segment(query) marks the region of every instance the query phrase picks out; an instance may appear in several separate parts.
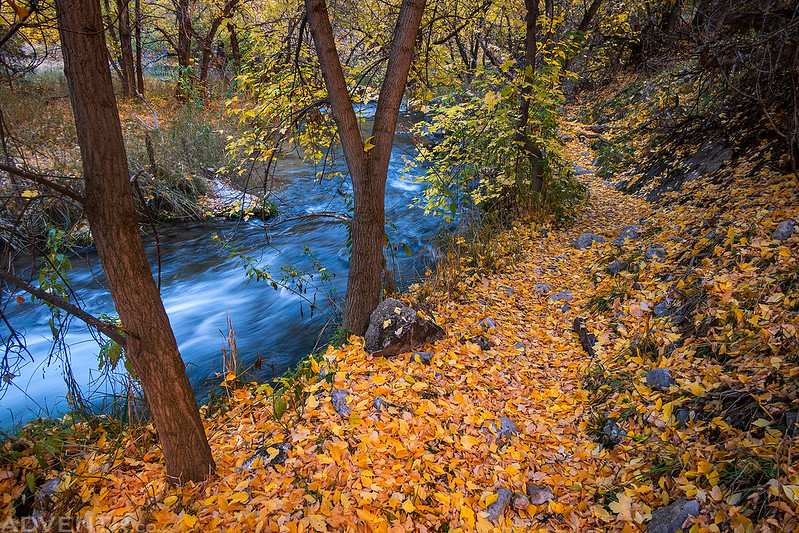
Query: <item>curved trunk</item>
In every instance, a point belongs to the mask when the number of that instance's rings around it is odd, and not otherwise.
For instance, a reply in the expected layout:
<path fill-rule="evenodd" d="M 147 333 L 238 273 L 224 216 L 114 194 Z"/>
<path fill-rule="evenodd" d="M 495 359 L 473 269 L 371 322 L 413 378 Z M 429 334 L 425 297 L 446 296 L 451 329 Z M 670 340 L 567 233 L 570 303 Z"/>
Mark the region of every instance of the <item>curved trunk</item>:
<path fill-rule="evenodd" d="M 124 143 L 106 55 L 99 0 L 58 0 L 56 6 L 66 74 L 81 153 L 85 183 L 84 207 L 122 327 L 126 331 L 125 356 L 132 362 L 144 390 L 163 451 L 168 475 L 174 481 L 203 480 L 215 466 L 195 401 L 175 339 L 142 246 L 131 190 Z"/>

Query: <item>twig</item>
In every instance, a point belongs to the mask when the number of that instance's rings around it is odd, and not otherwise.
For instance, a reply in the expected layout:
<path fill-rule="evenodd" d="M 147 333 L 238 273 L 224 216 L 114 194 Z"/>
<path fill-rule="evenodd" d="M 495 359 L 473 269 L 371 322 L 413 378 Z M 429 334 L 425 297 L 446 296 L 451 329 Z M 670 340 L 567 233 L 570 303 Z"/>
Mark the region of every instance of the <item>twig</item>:
<path fill-rule="evenodd" d="M 50 188 L 75 201 L 82 206 L 83 202 L 83 199 L 79 194 L 68 188 L 52 181 L 44 176 L 18 169 L 10 165 L 0 163 L 0 170 L 35 182 Z"/>

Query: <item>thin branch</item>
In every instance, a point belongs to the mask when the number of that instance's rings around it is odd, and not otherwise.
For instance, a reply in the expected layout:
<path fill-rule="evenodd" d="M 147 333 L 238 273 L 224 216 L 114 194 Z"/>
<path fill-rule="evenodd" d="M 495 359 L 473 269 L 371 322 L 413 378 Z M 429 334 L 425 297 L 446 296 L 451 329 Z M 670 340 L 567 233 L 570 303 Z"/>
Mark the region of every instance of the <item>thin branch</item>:
<path fill-rule="evenodd" d="M 0 170 L 7 172 L 45 186 L 70 198 L 82 206 L 84 199 L 74 191 L 66 187 L 54 182 L 47 178 L 41 175 L 32 173 L 18 169 L 10 165 L 0 163 Z"/>
<path fill-rule="evenodd" d="M 5 270 L 0 270 L 0 280 L 8 283 L 30 294 L 39 299 L 64 310 L 102 333 L 119 344 L 124 348 L 127 343 L 126 335 L 120 332 L 120 328 L 115 327 L 102 321 L 71 303 L 49 292 L 45 291 L 30 284 Z"/>

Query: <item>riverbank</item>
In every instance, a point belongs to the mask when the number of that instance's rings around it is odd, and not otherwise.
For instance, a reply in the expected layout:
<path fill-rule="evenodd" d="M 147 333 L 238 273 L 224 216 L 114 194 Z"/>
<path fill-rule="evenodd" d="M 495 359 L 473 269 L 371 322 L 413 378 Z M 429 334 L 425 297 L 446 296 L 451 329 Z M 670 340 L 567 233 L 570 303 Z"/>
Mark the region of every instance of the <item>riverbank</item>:
<path fill-rule="evenodd" d="M 121 433 L 113 440 L 97 427 L 91 442 L 76 443 L 67 463 L 49 465 L 33 483 L 60 479 L 47 507 L 49 518 L 65 515 L 114 530 L 152 527 L 159 531 L 242 530 L 251 531 L 410 530 L 634 531 L 664 523 L 673 532 L 686 521 L 700 531 L 787 531 L 795 527 L 799 489 L 798 440 L 797 280 L 799 233 L 788 221 L 799 220 L 796 176 L 783 174 L 771 160 L 745 153 L 653 203 L 621 193 L 613 186 L 636 176 L 597 177 L 583 124 L 565 123 L 563 138 L 592 199 L 567 229 L 521 221 L 492 242 L 501 260 L 497 273 L 472 273 L 448 293 L 417 287 L 407 297 L 423 294 L 430 313 L 448 334 L 426 350 L 432 355 L 427 365 L 408 354 L 385 359 L 366 354 L 359 338 L 305 362 L 279 395 L 267 385 L 242 385 L 230 374 L 219 401 L 203 408 L 203 417 L 218 469 L 207 482 L 169 488 L 152 426 Z M 11 515 L 38 460 L 34 447 L 20 448 L 13 457 L 7 448 L 0 483 L 3 495 L 3 519 Z M 334 408 L 331 391 L 345 391 L 349 411 Z M 88 435 L 93 429 L 76 426 L 73 431 Z"/>

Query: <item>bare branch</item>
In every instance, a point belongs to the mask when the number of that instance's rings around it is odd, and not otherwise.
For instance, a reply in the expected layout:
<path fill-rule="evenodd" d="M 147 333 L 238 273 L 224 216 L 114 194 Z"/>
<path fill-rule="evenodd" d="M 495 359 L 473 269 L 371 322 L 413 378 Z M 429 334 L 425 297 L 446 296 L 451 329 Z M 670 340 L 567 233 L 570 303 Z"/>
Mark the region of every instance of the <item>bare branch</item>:
<path fill-rule="evenodd" d="M 0 280 L 8 283 L 30 294 L 39 299 L 57 307 L 65 311 L 93 327 L 117 343 L 124 348 L 127 343 L 126 337 L 118 328 L 101 321 L 95 317 L 71 303 L 49 292 L 45 291 L 30 284 L 5 270 L 0 270 Z"/>
<path fill-rule="evenodd" d="M 0 170 L 1 170 L 45 186 L 75 201 L 79 204 L 83 205 L 83 198 L 74 191 L 47 178 L 41 175 L 32 173 L 18 169 L 10 165 L 0 163 Z"/>

